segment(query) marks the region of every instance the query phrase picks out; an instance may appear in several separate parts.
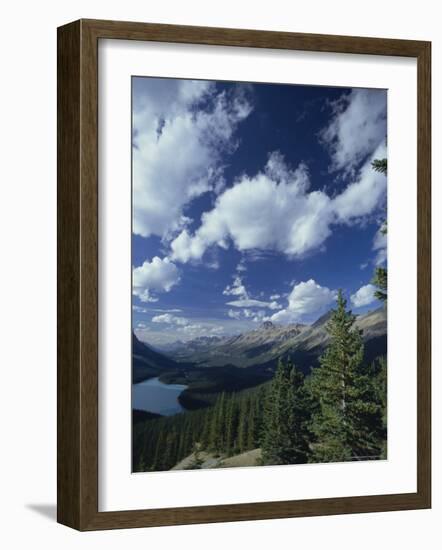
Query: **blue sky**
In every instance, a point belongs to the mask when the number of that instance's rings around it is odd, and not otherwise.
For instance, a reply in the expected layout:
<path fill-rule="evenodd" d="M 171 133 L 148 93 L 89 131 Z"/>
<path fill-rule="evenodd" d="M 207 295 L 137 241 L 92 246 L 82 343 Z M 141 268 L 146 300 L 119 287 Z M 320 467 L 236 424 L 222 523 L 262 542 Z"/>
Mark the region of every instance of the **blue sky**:
<path fill-rule="evenodd" d="M 286 324 L 313 321 L 334 305 L 337 289 L 342 288 L 352 309 L 359 314 L 379 306 L 370 283 L 374 268 L 386 262 L 386 238 L 379 231 L 385 216 L 387 178 L 371 169 L 372 159 L 386 157 L 387 91 L 377 90 L 265 84 L 250 84 L 133 77 L 133 226 L 132 249 L 133 279 L 133 326 L 139 338 L 156 345 L 208 335 L 226 335 L 253 329 L 265 320 Z"/>

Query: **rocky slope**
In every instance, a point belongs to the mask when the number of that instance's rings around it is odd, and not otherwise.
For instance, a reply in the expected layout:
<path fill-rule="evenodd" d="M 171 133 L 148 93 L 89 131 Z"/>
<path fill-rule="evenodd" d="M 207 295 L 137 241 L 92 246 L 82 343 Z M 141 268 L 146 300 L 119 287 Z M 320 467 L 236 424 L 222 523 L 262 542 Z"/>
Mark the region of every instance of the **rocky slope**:
<path fill-rule="evenodd" d="M 257 448 L 240 454 L 227 457 L 216 455 L 204 451 L 198 452 L 198 457 L 193 453 L 186 457 L 173 467 L 170 470 L 182 470 L 195 469 L 195 465 L 198 464 L 197 468 L 200 469 L 226 468 L 235 467 L 247 467 L 260 465 L 259 463 L 261 456 L 261 449 Z"/>

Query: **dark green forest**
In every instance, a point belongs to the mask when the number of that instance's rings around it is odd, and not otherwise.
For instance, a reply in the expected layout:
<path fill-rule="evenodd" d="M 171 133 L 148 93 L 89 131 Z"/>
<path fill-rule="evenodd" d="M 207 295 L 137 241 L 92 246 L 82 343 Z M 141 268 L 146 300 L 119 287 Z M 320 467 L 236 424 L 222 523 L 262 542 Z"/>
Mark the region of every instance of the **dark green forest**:
<path fill-rule="evenodd" d="M 330 340 L 316 367 L 306 376 L 289 360 L 280 360 L 271 380 L 241 391 L 218 393 L 214 405 L 168 417 L 134 411 L 133 452 L 133 471 L 151 471 L 168 470 L 193 452 L 195 458 L 188 468 L 201 468 L 200 452 L 205 451 L 215 456 L 229 457 L 254 449 L 261 449 L 261 465 L 268 465 L 361 460 L 386 458 L 387 372 L 386 360 L 382 356 L 371 362 L 364 362 L 364 345 L 361 331 L 354 327 L 355 316 L 349 311 L 343 295 L 339 292 L 337 304 L 327 324 Z"/>

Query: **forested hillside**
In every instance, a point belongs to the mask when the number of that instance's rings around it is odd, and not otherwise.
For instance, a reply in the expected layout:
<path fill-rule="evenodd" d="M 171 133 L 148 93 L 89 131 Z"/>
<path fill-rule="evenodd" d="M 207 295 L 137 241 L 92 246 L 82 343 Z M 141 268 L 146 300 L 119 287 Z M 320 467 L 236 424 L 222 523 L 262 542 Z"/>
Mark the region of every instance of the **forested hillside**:
<path fill-rule="evenodd" d="M 133 467 L 134 471 L 167 470 L 194 451 L 202 449 L 227 456 L 231 456 L 259 446 L 263 419 L 262 406 L 269 389 L 269 382 L 255 388 L 234 393 L 221 393 L 212 407 L 173 416 L 165 417 L 136 424 L 134 428 L 134 440 Z"/>

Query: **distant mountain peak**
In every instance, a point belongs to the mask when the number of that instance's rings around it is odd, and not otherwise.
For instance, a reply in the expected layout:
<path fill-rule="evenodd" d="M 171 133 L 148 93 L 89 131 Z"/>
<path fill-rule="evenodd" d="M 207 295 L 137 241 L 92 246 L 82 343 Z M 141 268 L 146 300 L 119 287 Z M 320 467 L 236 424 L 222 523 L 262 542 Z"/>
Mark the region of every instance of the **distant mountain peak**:
<path fill-rule="evenodd" d="M 261 326 L 262 329 L 269 330 L 275 328 L 275 325 L 270 321 L 264 321 Z"/>

